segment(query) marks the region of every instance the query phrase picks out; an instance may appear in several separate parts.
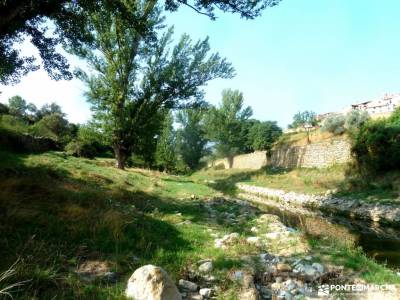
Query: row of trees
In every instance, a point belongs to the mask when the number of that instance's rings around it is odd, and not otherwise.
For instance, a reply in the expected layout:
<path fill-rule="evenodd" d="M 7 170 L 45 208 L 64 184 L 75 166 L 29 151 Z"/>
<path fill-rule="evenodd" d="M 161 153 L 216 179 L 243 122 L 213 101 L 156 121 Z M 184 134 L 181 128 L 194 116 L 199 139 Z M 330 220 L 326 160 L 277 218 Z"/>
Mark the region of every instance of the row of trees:
<path fill-rule="evenodd" d="M 216 157 L 230 157 L 237 154 L 251 152 L 257 150 L 269 150 L 282 132 L 281 128 L 275 122 L 269 121 L 261 122 L 252 118 L 252 107 L 244 107 L 243 95 L 239 91 L 223 90 L 221 104 L 216 107 L 204 102 L 200 106 L 175 110 L 164 110 L 152 117 L 146 125 L 146 131 L 136 140 L 135 149 L 126 159 L 127 164 L 153 168 L 173 172 L 185 172 L 196 169 L 201 165 L 202 159 L 208 156 Z M 84 125 L 76 125 L 68 122 L 60 106 L 54 103 L 44 105 L 40 108 L 36 108 L 32 103 L 28 103 L 18 95 L 9 99 L 9 105 L 0 105 L 1 126 L 7 126 L 21 133 L 27 133 L 37 137 L 51 138 L 72 155 L 92 158 L 96 156 L 109 156 L 112 151 L 112 142 L 101 124 L 96 124 L 94 120 Z"/>
<path fill-rule="evenodd" d="M 175 11 L 181 3 L 213 18 L 215 6 L 224 11 L 237 12 L 247 18 L 254 18 L 264 7 L 276 5 L 279 1 L 261 0 L 196 1 L 192 3 L 176 1 L 166 1 L 164 6 L 156 0 L 93 0 L 67 1 L 53 1 L 52 6 L 46 1 L 20 1 L 16 4 L 11 1 L 3 1 L 0 5 L 0 19 L 7 22 L 0 21 L 0 80 L 5 83 L 18 81 L 20 76 L 37 68 L 33 58 L 20 57 L 18 51 L 14 50 L 12 42 L 19 41 L 24 34 L 30 36 L 33 43 L 38 49 L 49 75 L 55 79 L 68 79 L 72 77 L 67 61 L 54 48 L 62 41 L 65 49 L 87 62 L 90 71 L 76 70 L 75 75 L 88 85 L 86 96 L 93 112 L 93 120 L 77 134 L 67 148 L 70 152 L 89 153 L 93 150 L 93 140 L 88 142 L 86 136 L 102 136 L 101 142 L 113 149 L 117 167 L 123 169 L 131 157 L 140 156 L 147 163 L 158 162 L 168 170 L 177 152 L 171 148 L 181 148 L 180 155 L 191 169 L 198 164 L 198 157 L 203 156 L 209 141 L 214 143 L 218 153 L 222 155 L 233 155 L 261 147 L 266 148 L 268 143 L 279 134 L 279 128 L 273 123 L 264 124 L 250 119 L 251 110 L 246 108 L 242 113 L 243 96 L 238 92 L 227 91 L 223 101 L 220 108 L 208 108 L 204 98 L 204 85 L 216 78 L 230 78 L 234 76 L 234 67 L 217 53 L 211 53 L 208 39 L 193 41 L 185 34 L 172 46 L 173 29 L 165 27 L 163 12 L 165 9 Z M 52 20 L 56 30 L 51 37 L 43 23 L 46 18 Z M 274 131 L 266 142 L 260 140 L 255 126 L 266 132 Z M 183 110 L 176 118 L 184 129 L 174 130 L 172 111 Z M 26 107 L 24 113 L 26 118 L 37 116 L 38 110 L 33 107 Z M 207 108 L 207 117 L 201 112 Z M 213 130 L 205 130 L 203 126 Z M 250 143 L 250 136 L 254 137 Z"/>
<path fill-rule="evenodd" d="M 199 167 L 202 158 L 210 155 L 220 157 L 231 157 L 237 154 L 252 152 L 256 150 L 270 150 L 273 144 L 282 133 L 281 128 L 274 122 L 269 121 L 263 122 L 249 118 L 253 115 L 250 107 L 243 107 L 243 95 L 239 91 L 225 90 L 222 94 L 222 103 L 218 106 L 208 106 L 200 108 L 185 109 L 180 111 L 176 114 L 176 120 L 178 127 L 174 130 L 171 116 L 168 117 L 161 133 L 159 143 L 156 149 L 156 161 L 163 163 L 158 167 L 167 166 L 169 171 L 175 168 L 179 169 L 183 167 L 189 169 L 195 169 Z"/>
<path fill-rule="evenodd" d="M 76 125 L 69 123 L 60 106 L 55 103 L 47 104 L 43 105 L 41 108 L 37 108 L 34 104 L 26 102 L 21 96 L 14 96 L 9 99 L 8 105 L 0 104 L 1 126 L 7 129 L 21 133 L 29 134 L 36 137 L 42 137 L 51 138 L 61 146 L 64 146 L 73 139 L 78 129 Z"/>

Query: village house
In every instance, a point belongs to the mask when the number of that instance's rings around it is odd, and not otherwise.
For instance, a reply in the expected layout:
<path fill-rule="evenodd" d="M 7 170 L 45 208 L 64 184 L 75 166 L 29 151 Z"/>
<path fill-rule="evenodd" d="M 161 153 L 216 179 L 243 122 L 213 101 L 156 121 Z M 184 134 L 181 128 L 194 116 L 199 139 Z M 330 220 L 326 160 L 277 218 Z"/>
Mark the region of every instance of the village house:
<path fill-rule="evenodd" d="M 319 122 L 325 119 L 330 116 L 337 115 L 346 114 L 351 111 L 354 110 L 366 111 L 371 117 L 371 118 L 388 117 L 396 108 L 400 107 L 400 93 L 395 94 L 391 94 L 385 93 L 381 98 L 375 99 L 368 101 L 362 102 L 348 106 L 339 111 L 335 112 L 331 112 L 317 115 L 316 117 Z"/>
<path fill-rule="evenodd" d="M 369 101 L 351 105 L 349 110 L 359 110 L 366 111 L 373 118 L 382 117 L 386 117 L 390 115 L 397 107 L 400 107 L 400 94 L 385 94 L 383 97 Z"/>

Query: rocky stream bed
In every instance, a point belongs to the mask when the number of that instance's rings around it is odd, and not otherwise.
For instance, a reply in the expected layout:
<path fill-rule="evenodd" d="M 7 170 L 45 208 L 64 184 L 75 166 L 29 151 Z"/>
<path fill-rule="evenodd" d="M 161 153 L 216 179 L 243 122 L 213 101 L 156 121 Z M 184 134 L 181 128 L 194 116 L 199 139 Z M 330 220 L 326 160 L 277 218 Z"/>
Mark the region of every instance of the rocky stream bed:
<path fill-rule="evenodd" d="M 280 221 L 279 217 L 273 214 L 256 214 L 254 208 L 244 201 L 219 198 L 210 200 L 204 204 L 204 209 L 207 210 L 210 222 L 214 222 L 217 217 L 223 218 L 224 222 L 231 224 L 239 224 L 245 220 L 252 219 L 254 226 L 250 228 L 251 235 L 244 236 L 237 232 L 230 232 L 222 235 L 212 229 L 207 230 L 214 239 L 214 247 L 227 250 L 238 245 L 247 245 L 258 249 L 257 254 L 241 255 L 241 267 L 231 268 L 224 274 L 226 280 L 215 276 L 215 262 L 213 257 L 209 257 L 187 266 L 185 274 L 178 281 L 177 286 L 161 267 L 149 265 L 143 266 L 135 271 L 129 280 L 125 294 L 130 298 L 139 300 L 150 299 L 178 300 L 183 299 L 191 300 L 202 299 L 230 299 L 221 287 L 225 280 L 237 284 L 237 290 L 236 299 L 245 300 L 274 299 L 298 300 L 303 299 L 347 299 L 335 294 L 329 294 L 324 288 L 332 285 L 351 284 L 361 284 L 366 283 L 354 273 L 341 266 L 324 264 L 311 254 L 302 232 L 286 226 Z M 398 291 L 392 290 L 384 293 L 360 292 L 353 295 L 350 299 L 398 299 Z M 239 213 L 220 211 L 216 208 L 222 205 L 234 205 L 240 207 Z M 182 222 L 178 226 L 187 226 L 191 222 Z"/>

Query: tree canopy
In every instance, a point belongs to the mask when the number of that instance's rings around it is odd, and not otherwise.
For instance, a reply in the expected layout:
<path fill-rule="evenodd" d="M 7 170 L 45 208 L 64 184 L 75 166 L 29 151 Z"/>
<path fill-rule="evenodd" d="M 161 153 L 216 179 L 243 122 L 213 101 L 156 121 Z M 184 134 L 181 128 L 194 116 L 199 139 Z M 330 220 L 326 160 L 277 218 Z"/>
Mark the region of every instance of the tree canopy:
<path fill-rule="evenodd" d="M 244 100 L 243 95 L 240 91 L 227 89 L 222 92 L 222 101 L 219 107 L 212 107 L 209 112 L 207 118 L 207 134 L 209 139 L 215 143 L 215 148 L 219 156 L 224 156 L 231 157 L 236 154 L 244 152 L 247 142 L 246 121 L 251 117 L 252 113 L 251 107 L 244 107 Z"/>
<path fill-rule="evenodd" d="M 57 51 L 56 47 L 61 44 L 75 47 L 83 43 L 90 43 L 92 36 L 86 31 L 91 22 L 90 15 L 100 10 L 105 10 L 118 13 L 122 19 L 140 31 L 143 25 L 134 12 L 141 6 L 140 1 L 110 0 L 4 0 L 0 2 L 0 84 L 17 83 L 23 75 L 40 67 L 33 56 L 25 57 L 20 55 L 20 51 L 15 47 L 15 43 L 21 42 L 24 37 L 28 37 L 38 51 L 43 62 L 42 65 L 52 79 L 72 79 L 72 74 L 68 62 L 64 56 Z M 169 11 L 176 11 L 180 5 L 184 5 L 215 20 L 215 8 L 224 12 L 238 13 L 244 18 L 251 19 L 259 15 L 264 8 L 277 5 L 280 0 L 212 0 L 208 1 L 198 0 L 189 1 L 183 0 L 166 0 L 163 7 Z M 151 7 L 157 4 L 157 0 L 148 1 Z"/>
<path fill-rule="evenodd" d="M 275 121 L 265 121 L 263 122 L 258 122 L 253 125 L 250 129 L 249 134 L 249 138 L 250 144 L 253 150 L 271 150 L 273 144 L 282 134 L 282 130 Z"/>
<path fill-rule="evenodd" d="M 204 121 L 206 110 L 198 108 L 196 109 L 188 109 L 182 110 L 177 113 L 177 121 L 181 126 L 177 134 L 179 148 L 179 152 L 185 164 L 192 170 L 196 169 L 199 165 L 200 159 L 209 152 L 206 146 L 208 141 L 206 137 L 206 133 Z"/>

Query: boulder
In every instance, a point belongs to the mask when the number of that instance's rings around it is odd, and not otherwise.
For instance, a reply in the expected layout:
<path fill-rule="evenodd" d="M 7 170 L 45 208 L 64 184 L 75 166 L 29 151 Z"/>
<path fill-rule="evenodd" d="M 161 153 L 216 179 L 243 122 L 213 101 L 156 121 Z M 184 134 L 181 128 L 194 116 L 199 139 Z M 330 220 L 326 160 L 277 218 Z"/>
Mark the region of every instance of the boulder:
<path fill-rule="evenodd" d="M 199 272 L 204 273 L 210 273 L 213 269 L 213 263 L 210 261 L 209 261 L 202 263 L 199 267 L 199 269 L 198 267 Z"/>
<path fill-rule="evenodd" d="M 125 293 L 127 298 L 138 300 L 181 300 L 182 297 L 173 281 L 171 280 L 166 271 L 159 267 L 151 265 L 146 265 L 137 269 L 128 280 L 128 284 Z"/>
<path fill-rule="evenodd" d="M 184 280 L 185 279 L 180 279 L 179 282 L 179 287 L 185 290 L 187 290 L 193 292 L 197 291 L 198 287 L 198 285 L 197 284 L 190 281 Z"/>

